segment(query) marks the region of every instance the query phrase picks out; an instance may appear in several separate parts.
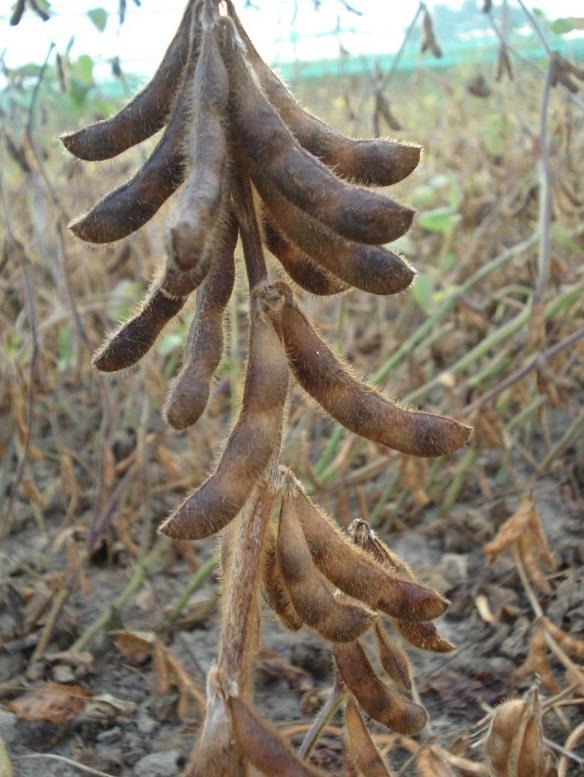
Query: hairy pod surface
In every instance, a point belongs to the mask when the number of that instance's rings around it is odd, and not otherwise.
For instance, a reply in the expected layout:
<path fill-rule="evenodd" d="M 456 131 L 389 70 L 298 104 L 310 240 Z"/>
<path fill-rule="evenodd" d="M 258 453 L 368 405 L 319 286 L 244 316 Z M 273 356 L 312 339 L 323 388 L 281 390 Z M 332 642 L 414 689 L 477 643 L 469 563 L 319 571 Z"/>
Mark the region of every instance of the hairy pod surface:
<path fill-rule="evenodd" d="M 320 771 L 299 759 L 283 740 L 275 729 L 270 726 L 249 706 L 240 698 L 236 696 L 231 696 L 228 701 L 232 717 L 233 729 L 237 743 L 239 749 L 255 768 L 268 777 L 325 777 Z"/>
<path fill-rule="evenodd" d="M 349 535 L 354 543 L 361 548 L 388 572 L 397 576 L 401 579 L 418 582 L 416 577 L 410 567 L 397 556 L 376 534 L 365 521 L 356 518 L 349 527 Z M 429 621 L 408 621 L 396 619 L 392 619 L 392 623 L 409 643 L 421 649 L 441 653 L 449 652 L 455 649 L 454 645 L 440 635 L 435 625 Z"/>
<path fill-rule="evenodd" d="M 336 420 L 352 432 L 407 454 L 424 457 L 445 455 L 454 451 L 468 440 L 470 428 L 447 417 L 424 412 L 404 410 L 372 388 L 356 379 L 347 366 L 342 364 L 329 347 L 319 336 L 295 303 L 290 289 L 283 283 L 279 283 L 286 301 L 274 321 L 282 337 L 294 375 L 302 387 Z"/>
<path fill-rule="evenodd" d="M 112 117 L 89 125 L 75 132 L 67 133 L 61 136 L 61 140 L 69 152 L 81 159 L 89 161 L 99 161 L 111 158 L 150 137 L 163 127 L 173 106 L 177 88 L 189 55 L 189 43 L 194 0 L 190 0 L 177 31 L 152 79 L 131 101 Z"/>
<path fill-rule="evenodd" d="M 334 597 L 314 565 L 294 506 L 288 498 L 285 487 L 280 514 L 277 551 L 282 574 L 294 608 L 305 623 L 331 642 L 346 642 L 354 640 L 373 624 L 374 617 L 371 612 L 359 606 L 342 603 Z"/>
<path fill-rule="evenodd" d="M 221 360 L 223 353 L 223 323 L 224 313 L 233 289 L 235 273 L 234 260 L 234 252 L 237 239 L 237 225 L 233 217 L 223 236 L 223 240 L 213 258 L 209 273 L 198 293 L 196 314 L 191 324 L 185 346 L 184 360 L 182 368 L 170 387 L 164 411 L 167 420 L 176 429 L 184 429 L 196 423 L 207 405 L 212 378 Z"/>
<path fill-rule="evenodd" d="M 227 160 L 227 141 L 225 129 L 229 91 L 229 78 L 219 50 L 214 27 L 210 20 L 208 25 L 203 25 L 201 48 L 196 65 L 192 90 L 192 105 L 196 106 L 187 143 L 186 161 L 189 172 L 183 188 L 180 211 L 177 223 L 171 228 L 169 239 L 172 259 L 180 270 L 188 270 L 196 266 L 201 257 L 205 244 L 217 218 L 223 197 L 223 189 L 226 184 Z"/>
<path fill-rule="evenodd" d="M 200 539 L 218 531 L 237 515 L 277 450 L 280 443 L 288 383 L 288 370 L 285 355 L 275 331 L 265 312 L 270 287 L 258 289 L 252 298 L 249 352 L 241 412 L 228 440 L 216 470 L 159 528 L 160 532 L 175 539 Z M 279 297 L 276 293 L 276 304 Z"/>
<path fill-rule="evenodd" d="M 221 21 L 225 33 L 223 51 L 230 73 L 232 85 L 233 118 L 242 142 L 255 162 L 283 195 L 301 209 L 310 213 L 341 235 L 356 241 L 377 244 L 397 239 L 408 230 L 412 222 L 414 211 L 374 192 L 344 182 L 319 160 L 303 148 L 266 97 L 256 79 L 242 51 L 238 35 L 232 21 L 224 16 Z"/>
<path fill-rule="evenodd" d="M 413 646 L 426 651 L 441 653 L 446 653 L 454 650 L 455 646 L 441 635 L 433 622 L 409 622 L 398 620 L 391 621 L 404 638 Z"/>
<path fill-rule="evenodd" d="M 379 621 L 377 621 L 374 632 L 376 639 L 378 653 L 381 664 L 386 673 L 393 681 L 406 690 L 411 690 L 412 684 L 410 665 L 407 655 L 398 644 L 391 640 Z"/>
<path fill-rule="evenodd" d="M 184 161 L 185 155 L 184 143 L 192 112 L 190 97 L 192 92 L 191 84 L 197 61 L 196 41 L 192 40 L 183 80 L 177 95 L 171 117 L 162 137 L 147 161 L 134 177 L 124 184 L 106 195 L 85 215 L 72 222 L 69 227 L 76 236 L 87 242 L 101 244 L 115 241 L 127 236 L 147 223 L 182 183 L 185 177 Z"/>
<path fill-rule="evenodd" d="M 299 248 L 285 238 L 271 219 L 267 215 L 264 219 L 263 228 L 264 238 L 268 249 L 279 261 L 289 277 L 302 288 L 312 294 L 320 296 L 334 295 L 346 290 L 350 287 L 334 275 L 319 267 L 314 261 Z"/>
<path fill-rule="evenodd" d="M 383 186 L 394 184 L 408 176 L 419 165 L 421 146 L 385 140 L 353 139 L 343 135 L 303 109 L 273 71 L 262 59 L 239 21 L 232 2 L 228 0 L 229 13 L 245 45 L 247 56 L 266 95 L 302 146 L 313 155 L 319 158 L 339 175 L 350 180 L 367 185 L 371 184 Z"/>
<path fill-rule="evenodd" d="M 289 472 L 283 499 L 283 512 L 294 517 L 294 522 L 301 526 L 302 540 L 307 546 L 313 561 L 326 578 L 345 593 L 389 615 L 407 620 L 425 620 L 437 617 L 445 611 L 447 603 L 440 595 L 425 586 L 402 579 L 390 574 L 342 535 L 327 515 L 320 510 L 306 494 L 296 479 Z"/>
<path fill-rule="evenodd" d="M 376 675 L 359 641 L 355 640 L 349 643 L 333 646 L 333 654 L 341 677 L 365 711 L 376 720 L 394 731 L 409 735 L 418 733 L 427 722 L 427 715 L 423 707 L 409 701 L 383 683 Z"/>
<path fill-rule="evenodd" d="M 385 295 L 400 292 L 409 286 L 415 275 L 414 270 L 397 254 L 380 247 L 355 242 L 345 239 L 293 204 L 283 196 L 245 152 L 241 151 L 241 157 L 248 166 L 254 184 L 274 222 L 288 240 L 323 268 L 347 284 L 371 293 Z"/>
<path fill-rule="evenodd" d="M 277 550 L 277 536 L 271 525 L 268 530 L 265 542 L 265 551 L 263 573 L 264 595 L 269 606 L 277 615 L 286 628 L 292 631 L 297 631 L 305 624 L 294 608 L 283 576 Z"/>
<path fill-rule="evenodd" d="M 187 298 L 169 296 L 156 286 L 149 292 L 142 305 L 139 312 L 125 322 L 111 335 L 107 339 L 95 354 L 92 360 L 93 365 L 102 372 L 113 372 L 127 368 L 137 363 L 148 351 L 152 346 L 163 328 L 183 308 Z"/>
<path fill-rule="evenodd" d="M 533 689 L 522 699 L 513 699 L 505 702 L 495 709 L 485 742 L 484 753 L 487 761 L 494 774 L 504 777 L 546 777 L 548 768 L 548 754 L 544 744 L 541 717 L 541 709 L 537 692 Z"/>
<path fill-rule="evenodd" d="M 347 748 L 359 772 L 368 777 L 393 777 L 385 763 L 383 758 L 374 743 L 368 731 L 357 706 L 351 697 L 345 707 L 345 725 L 347 736 Z"/>

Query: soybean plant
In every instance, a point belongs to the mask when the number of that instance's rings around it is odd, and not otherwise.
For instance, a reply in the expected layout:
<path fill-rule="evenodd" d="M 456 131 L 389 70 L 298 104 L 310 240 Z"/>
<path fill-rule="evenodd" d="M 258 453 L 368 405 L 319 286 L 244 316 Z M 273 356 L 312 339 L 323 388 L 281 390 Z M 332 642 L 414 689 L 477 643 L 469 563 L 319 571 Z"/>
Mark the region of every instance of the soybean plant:
<path fill-rule="evenodd" d="M 256 51 L 229 0 L 189 0 L 179 28 L 150 84 L 115 116 L 62 137 L 68 150 L 82 159 L 97 161 L 113 157 L 166 127 L 155 149 L 136 175 L 71 224 L 73 233 L 87 242 L 104 243 L 124 238 L 151 219 L 166 200 L 182 186 L 175 214 L 166 234 L 164 262 L 138 312 L 111 334 L 93 358 L 96 368 L 110 373 L 131 366 L 145 355 L 163 329 L 196 290 L 196 309 L 186 342 L 182 369 L 171 385 L 165 407 L 166 419 L 178 430 L 194 425 L 205 410 L 214 376 L 222 358 L 224 316 L 234 285 L 236 243 L 240 238 L 249 287 L 249 343 L 241 411 L 211 475 L 160 525 L 159 532 L 178 540 L 197 540 L 221 531 L 221 562 L 223 574 L 222 631 L 218 660 L 208 677 L 208 711 L 187 773 L 192 777 L 247 775 L 251 766 L 267 775 L 316 775 L 320 773 L 297 756 L 253 707 L 250 672 L 260 644 L 259 593 L 287 629 L 309 627 L 331 643 L 339 681 L 352 695 L 345 712 L 349 774 L 389 774 L 368 732 L 360 710 L 392 729 L 409 735 L 419 732 L 427 720 L 426 711 L 408 697 L 412 683 L 408 656 L 386 629 L 383 619 L 413 646 L 443 653 L 453 648 L 431 622 L 445 611 L 447 600 L 417 580 L 413 572 L 359 519 L 344 533 L 310 498 L 292 472 L 279 464 L 290 376 L 331 416 L 350 431 L 406 454 L 425 457 L 451 454 L 468 440 L 470 427 L 440 415 L 405 409 L 362 381 L 317 333 L 299 305 L 293 284 L 269 276 L 263 248 L 268 249 L 294 284 L 314 295 L 336 295 L 354 287 L 380 296 L 400 292 L 410 285 L 415 272 L 403 257 L 384 246 L 409 230 L 414 210 L 366 187 L 392 185 L 409 175 L 419 162 L 420 146 L 387 140 L 355 140 L 344 136 L 304 110 Z M 372 667 L 362 635 L 371 632 L 387 682 Z"/>

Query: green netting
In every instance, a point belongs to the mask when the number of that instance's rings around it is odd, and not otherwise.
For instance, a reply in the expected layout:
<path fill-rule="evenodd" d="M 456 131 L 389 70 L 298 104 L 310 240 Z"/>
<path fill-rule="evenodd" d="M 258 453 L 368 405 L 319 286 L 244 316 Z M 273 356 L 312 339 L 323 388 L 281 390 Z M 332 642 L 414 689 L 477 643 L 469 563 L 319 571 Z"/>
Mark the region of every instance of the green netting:
<path fill-rule="evenodd" d="M 399 63 L 398 71 L 405 73 L 426 69 L 448 68 L 464 64 L 473 64 L 479 66 L 486 63 L 495 63 L 499 49 L 498 43 L 486 42 L 450 40 L 444 45 L 442 58 L 436 59 L 428 55 L 421 55 L 417 46 L 407 47 Z M 340 64 L 338 58 L 278 64 L 277 70 L 286 81 L 317 79 L 340 75 Z M 374 72 L 375 62 L 385 72 L 391 67 L 395 54 L 343 58 L 342 71 L 345 75 L 360 75 Z M 508 43 L 524 57 L 536 62 L 546 60 L 547 55 L 541 44 L 536 40 L 518 36 L 511 36 Z M 567 41 L 559 40 L 553 49 L 576 61 L 584 60 L 584 38 Z"/>

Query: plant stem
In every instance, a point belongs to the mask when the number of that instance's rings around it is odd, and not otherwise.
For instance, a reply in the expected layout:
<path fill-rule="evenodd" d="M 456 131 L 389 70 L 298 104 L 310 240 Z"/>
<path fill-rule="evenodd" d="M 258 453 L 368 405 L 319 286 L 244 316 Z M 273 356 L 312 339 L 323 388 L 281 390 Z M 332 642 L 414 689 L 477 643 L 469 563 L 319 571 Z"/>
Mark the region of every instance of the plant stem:
<path fill-rule="evenodd" d="M 173 605 L 167 617 L 167 624 L 171 625 L 177 618 L 193 593 L 198 590 L 217 567 L 218 559 L 214 554 L 208 558 L 196 571 L 191 577 L 184 589 Z"/>
<path fill-rule="evenodd" d="M 319 711 L 312 724 L 305 736 L 298 753 L 300 758 L 305 760 L 310 754 L 322 732 L 325 727 L 348 696 L 349 694 L 345 687 L 343 682 L 337 679 L 329 697 L 324 705 Z"/>

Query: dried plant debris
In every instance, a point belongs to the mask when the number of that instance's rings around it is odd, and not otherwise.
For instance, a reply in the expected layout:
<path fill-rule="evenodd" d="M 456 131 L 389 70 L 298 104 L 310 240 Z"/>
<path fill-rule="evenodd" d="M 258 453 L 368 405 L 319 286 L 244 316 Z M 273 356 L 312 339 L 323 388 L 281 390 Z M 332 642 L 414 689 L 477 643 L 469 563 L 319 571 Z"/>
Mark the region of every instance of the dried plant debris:
<path fill-rule="evenodd" d="M 178 202 L 165 238 L 166 257 L 137 313 L 119 327 L 93 357 L 97 369 L 112 372 L 130 367 L 145 355 L 163 329 L 196 291 L 196 307 L 186 341 L 182 367 L 170 386 L 164 411 L 168 422 L 179 431 L 193 426 L 203 414 L 223 355 L 225 313 L 234 287 L 236 244 L 240 239 L 249 288 L 249 342 L 242 407 L 212 474 L 160 525 L 160 532 L 177 540 L 197 540 L 222 531 L 221 552 L 224 597 L 218 665 L 209 672 L 206 719 L 187 774 L 212 776 L 246 773 L 246 764 L 265 774 L 316 775 L 256 713 L 250 695 L 250 668 L 259 648 L 259 592 L 287 629 L 311 628 L 332 644 L 338 673 L 354 697 L 347 708 L 347 733 L 353 773 L 389 774 L 366 729 L 357 705 L 394 731 L 417 734 L 427 721 L 426 710 L 406 697 L 413 685 L 408 655 L 386 630 L 382 616 L 414 646 L 442 653 L 453 648 L 432 623 L 449 604 L 440 594 L 419 582 L 407 566 L 362 525 L 345 534 L 314 504 L 291 472 L 278 466 L 291 375 L 325 412 L 354 433 L 401 452 L 426 458 L 451 454 L 469 440 L 470 428 L 457 420 L 402 407 L 356 377 L 313 328 L 286 281 L 270 277 L 263 248 L 276 258 L 279 272 L 309 294 L 334 296 L 354 287 L 381 296 L 406 290 L 416 273 L 406 260 L 385 246 L 409 230 L 414 210 L 371 189 L 400 182 L 417 167 L 421 147 L 387 140 L 354 140 L 341 134 L 305 111 L 261 58 L 246 33 L 230 0 L 189 0 L 177 32 L 151 82 L 117 115 L 61 137 L 66 148 L 81 159 L 97 161 L 115 156 L 163 129 L 162 136 L 140 171 L 71 224 L 72 233 L 90 243 L 117 241 L 145 225 L 180 187 Z M 158 643 L 153 650 L 161 689 L 182 672 Z M 370 630 L 387 683 L 378 676 L 358 638 Z M 434 55 L 437 47 L 427 12 L 424 31 Z"/>
<path fill-rule="evenodd" d="M 522 699 L 513 699 L 503 703 L 493 711 L 484 746 L 484 754 L 493 777 L 553 777 L 556 773 L 552 755 L 544 743 L 541 706 L 537 687 L 533 686 Z"/>

